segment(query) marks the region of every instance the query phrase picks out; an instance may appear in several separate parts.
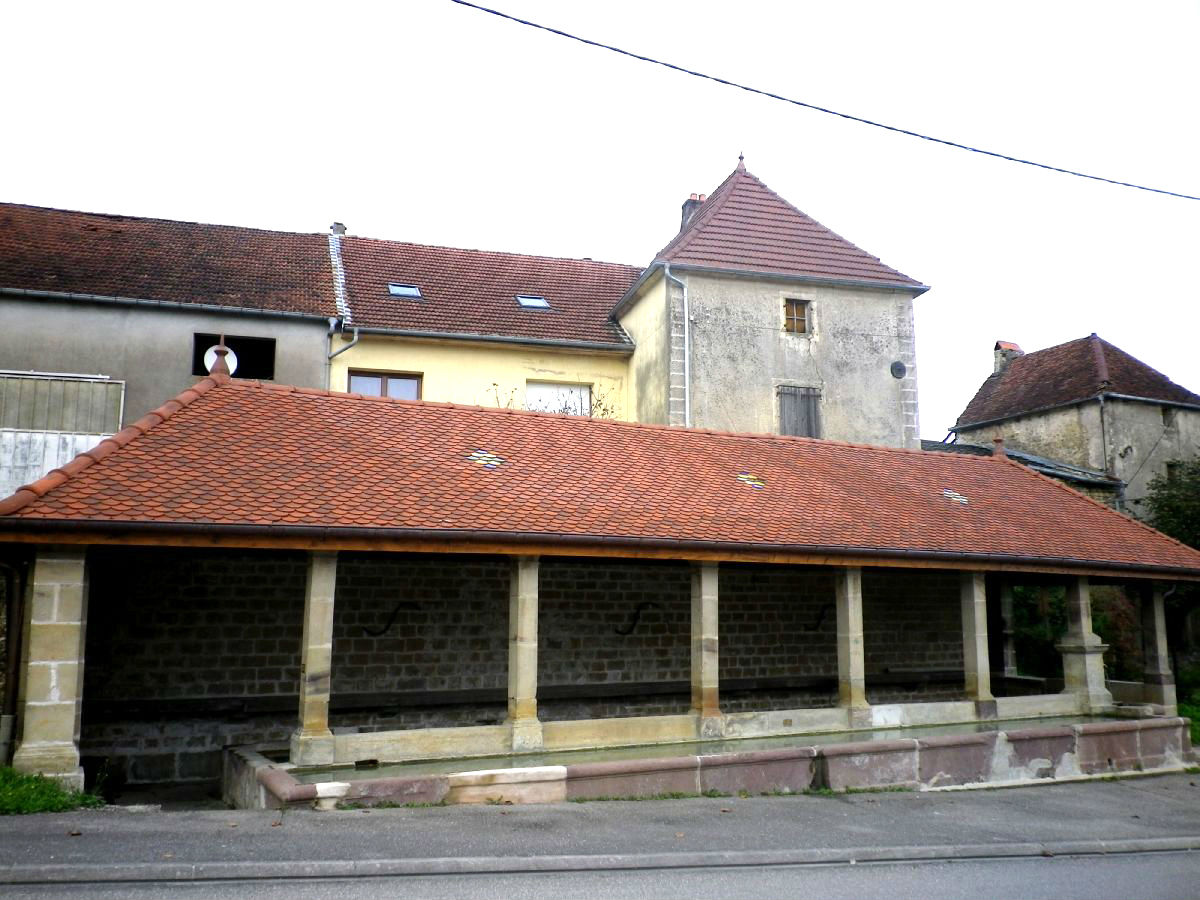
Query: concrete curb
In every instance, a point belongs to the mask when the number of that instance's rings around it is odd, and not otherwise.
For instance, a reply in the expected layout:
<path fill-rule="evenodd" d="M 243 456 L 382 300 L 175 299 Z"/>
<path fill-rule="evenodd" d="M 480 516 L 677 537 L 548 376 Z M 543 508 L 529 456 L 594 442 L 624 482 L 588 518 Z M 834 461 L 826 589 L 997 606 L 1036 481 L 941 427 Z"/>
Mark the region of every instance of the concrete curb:
<path fill-rule="evenodd" d="M 768 851 L 696 851 L 649 854 L 564 855 L 537 857 L 450 857 L 382 860 L 252 861 L 177 863 L 123 863 L 43 865 L 13 865 L 0 867 L 0 884 L 31 884 L 248 880 L 292 880 L 415 875 L 505 874 L 520 873 L 737 867 L 829 865 L 890 862 L 1030 858 L 1189 851 L 1200 850 L 1200 836 L 1131 839 L 893 847 L 817 848 Z"/>

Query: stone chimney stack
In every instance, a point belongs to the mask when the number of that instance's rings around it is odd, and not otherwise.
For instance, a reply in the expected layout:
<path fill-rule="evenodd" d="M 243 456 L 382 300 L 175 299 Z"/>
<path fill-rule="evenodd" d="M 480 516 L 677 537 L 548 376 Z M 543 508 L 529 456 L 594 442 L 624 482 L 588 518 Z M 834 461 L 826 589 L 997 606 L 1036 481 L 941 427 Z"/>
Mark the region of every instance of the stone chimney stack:
<path fill-rule="evenodd" d="M 688 199 L 682 204 L 682 210 L 681 231 L 685 228 L 696 211 L 707 199 L 707 195 L 692 193 Z"/>
<path fill-rule="evenodd" d="M 1004 341 L 997 341 L 994 347 L 994 374 L 1000 373 L 1006 370 L 1011 361 L 1018 357 L 1024 355 L 1024 351 L 1015 343 Z"/>

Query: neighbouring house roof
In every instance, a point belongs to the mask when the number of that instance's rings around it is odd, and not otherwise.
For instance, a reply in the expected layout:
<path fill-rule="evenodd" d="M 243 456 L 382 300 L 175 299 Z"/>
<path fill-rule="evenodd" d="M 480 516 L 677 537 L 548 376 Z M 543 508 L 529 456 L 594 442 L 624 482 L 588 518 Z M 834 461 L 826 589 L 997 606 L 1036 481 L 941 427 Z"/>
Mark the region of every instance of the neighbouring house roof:
<path fill-rule="evenodd" d="M 0 289 L 9 289 L 289 312 L 324 317 L 337 315 L 327 240 L 323 235 L 280 232 L 238 227 L 69 211 L 6 203 L 0 205 Z"/>
<path fill-rule="evenodd" d="M 623 555 L 734 554 L 809 554 L 809 560 L 914 558 L 945 567 L 969 560 L 989 566 L 1005 563 L 1187 577 L 1200 576 L 1200 553 L 1012 461 L 774 436 L 733 434 L 525 412 L 402 401 L 246 382 L 215 374 L 74 461 L 0 502 L 0 532 L 55 534 L 83 531 L 110 537 L 136 531 L 191 533 L 210 543 L 226 535 L 295 536 L 326 548 L 341 540 L 439 541 L 457 546 L 491 540 L 491 546 L 544 545 L 586 554 L 590 546 Z"/>
<path fill-rule="evenodd" d="M 1093 333 L 1089 336 L 1012 359 L 1004 369 L 988 377 L 958 419 L 954 430 L 977 424 L 1018 416 L 1041 410 L 1091 399 L 1104 394 L 1118 394 L 1156 401 L 1200 406 L 1200 397 Z"/>
<path fill-rule="evenodd" d="M 1006 446 L 1005 451 L 1008 457 L 1027 466 L 1035 471 L 1053 478 L 1094 487 L 1106 487 L 1115 490 L 1122 484 L 1120 480 L 1100 471 L 1044 457 Z M 992 456 L 993 452 L 992 448 L 964 442 L 947 443 L 922 439 L 920 448 L 925 451 L 952 453 L 976 456 Z"/>
<path fill-rule="evenodd" d="M 341 241 L 351 325 L 410 332 L 590 343 L 633 347 L 629 339 L 608 314 L 642 270 L 621 264 L 431 246 L 347 236 Z M 419 287 L 421 299 L 391 296 L 389 282 Z M 517 294 L 545 297 L 549 308 L 524 308 L 517 303 Z"/>
<path fill-rule="evenodd" d="M 709 268 L 759 272 L 833 281 L 849 281 L 910 289 L 917 293 L 928 289 L 919 282 L 890 267 L 791 205 L 744 168 L 742 162 L 696 211 L 679 234 L 656 255 L 656 261 Z"/>

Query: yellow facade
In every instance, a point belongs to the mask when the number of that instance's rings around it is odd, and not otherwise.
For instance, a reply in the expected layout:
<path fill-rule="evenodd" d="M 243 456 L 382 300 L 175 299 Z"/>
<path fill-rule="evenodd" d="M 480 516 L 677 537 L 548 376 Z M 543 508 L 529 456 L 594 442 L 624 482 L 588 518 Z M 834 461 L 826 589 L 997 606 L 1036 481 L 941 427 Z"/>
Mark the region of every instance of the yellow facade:
<path fill-rule="evenodd" d="M 471 341 L 433 341 L 383 335 L 360 335 L 360 343 L 331 360 L 330 389 L 338 391 L 348 390 L 350 372 L 420 375 L 421 379 L 421 399 L 487 407 L 524 408 L 527 385 L 532 382 L 588 386 L 595 416 L 628 420 L 635 419 L 634 405 L 630 402 L 629 356 L 619 353 Z M 333 343 L 334 353 L 346 344 L 336 338 Z"/>

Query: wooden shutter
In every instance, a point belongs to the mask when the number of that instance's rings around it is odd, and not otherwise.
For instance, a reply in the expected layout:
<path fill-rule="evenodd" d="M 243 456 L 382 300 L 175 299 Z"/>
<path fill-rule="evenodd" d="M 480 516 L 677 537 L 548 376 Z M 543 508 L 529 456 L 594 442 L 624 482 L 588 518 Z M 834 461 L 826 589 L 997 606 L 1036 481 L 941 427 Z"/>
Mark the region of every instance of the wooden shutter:
<path fill-rule="evenodd" d="M 814 388 L 791 386 L 779 386 L 778 391 L 780 410 L 780 433 L 784 435 L 816 437 L 821 436 L 819 411 L 820 391 Z"/>

